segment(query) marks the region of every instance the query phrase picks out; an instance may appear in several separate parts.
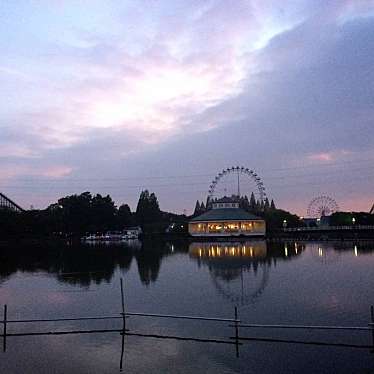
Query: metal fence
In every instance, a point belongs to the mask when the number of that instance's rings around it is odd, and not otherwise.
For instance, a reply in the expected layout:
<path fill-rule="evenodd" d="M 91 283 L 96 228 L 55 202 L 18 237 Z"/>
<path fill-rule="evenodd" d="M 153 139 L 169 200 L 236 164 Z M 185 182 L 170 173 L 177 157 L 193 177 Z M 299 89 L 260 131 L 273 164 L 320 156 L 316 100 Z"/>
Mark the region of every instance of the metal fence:
<path fill-rule="evenodd" d="M 99 333 L 120 333 L 122 337 L 122 350 L 120 364 L 122 370 L 122 365 L 125 336 L 136 336 L 160 339 L 170 339 L 199 342 L 225 344 L 235 345 L 236 352 L 236 356 L 239 357 L 239 347 L 245 341 L 259 341 L 277 343 L 286 343 L 312 345 L 344 347 L 370 349 L 374 350 L 374 306 L 370 307 L 370 320 L 367 326 L 338 326 L 284 324 L 264 324 L 246 323 L 241 321 L 238 314 L 238 308 L 234 307 L 233 318 L 166 314 L 162 314 L 135 312 L 129 312 L 125 310 L 125 302 L 123 280 L 120 280 L 121 294 L 121 305 L 122 309 L 120 313 L 116 315 L 77 317 L 36 319 L 8 319 L 8 305 L 4 305 L 3 319 L 1 322 L 3 325 L 3 333 L 0 335 L 3 339 L 3 351 L 6 352 L 7 338 L 18 336 L 35 336 L 58 335 Z M 137 332 L 133 332 L 126 327 L 128 317 L 137 317 L 156 318 L 189 320 L 224 323 L 233 329 L 233 336 L 218 338 L 189 337 L 183 336 L 151 334 L 145 334 Z M 368 332 L 370 335 L 370 344 L 356 344 L 335 342 L 282 339 L 270 337 L 246 336 L 242 335 L 242 331 L 248 331 L 248 329 L 255 329 L 278 330 L 282 329 L 291 330 L 322 330 L 351 331 Z M 93 321 L 95 320 L 122 320 L 122 326 L 115 329 L 103 329 L 75 330 L 63 331 L 59 330 L 38 332 L 8 332 L 8 326 L 14 324 L 30 324 L 53 322 L 82 321 Z"/>

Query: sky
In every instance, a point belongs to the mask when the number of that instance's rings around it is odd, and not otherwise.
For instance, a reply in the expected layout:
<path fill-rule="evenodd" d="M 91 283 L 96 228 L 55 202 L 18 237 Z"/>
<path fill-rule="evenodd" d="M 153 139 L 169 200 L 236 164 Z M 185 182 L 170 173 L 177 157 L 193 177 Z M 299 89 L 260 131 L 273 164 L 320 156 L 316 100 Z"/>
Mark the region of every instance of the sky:
<path fill-rule="evenodd" d="M 343 211 L 369 211 L 374 201 L 374 0 L 235 0 L 164 1 L 160 0 L 2 0 L 0 4 L 0 190 L 23 207 L 45 208 L 62 196 L 89 191 L 93 193 L 110 194 L 118 206 L 126 202 L 134 210 L 141 190 L 146 188 L 156 193 L 162 210 L 191 214 L 197 199 L 205 201 L 211 181 L 221 170 L 237 165 L 254 170 L 262 180 L 268 195 L 279 207 L 304 216 L 311 199 L 321 195 L 332 196 Z M 240 180 L 242 193 L 258 192 L 252 179 L 243 175 Z M 220 179 L 220 193 L 229 193 L 235 186 L 235 178 Z"/>

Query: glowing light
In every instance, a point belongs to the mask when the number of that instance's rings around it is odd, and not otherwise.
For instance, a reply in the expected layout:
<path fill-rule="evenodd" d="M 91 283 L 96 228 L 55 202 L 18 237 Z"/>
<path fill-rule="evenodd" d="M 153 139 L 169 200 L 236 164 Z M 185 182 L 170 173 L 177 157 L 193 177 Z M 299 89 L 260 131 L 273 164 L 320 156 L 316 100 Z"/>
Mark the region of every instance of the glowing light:
<path fill-rule="evenodd" d="M 354 247 L 354 254 L 357 258 L 358 254 L 358 250 L 356 244 Z"/>

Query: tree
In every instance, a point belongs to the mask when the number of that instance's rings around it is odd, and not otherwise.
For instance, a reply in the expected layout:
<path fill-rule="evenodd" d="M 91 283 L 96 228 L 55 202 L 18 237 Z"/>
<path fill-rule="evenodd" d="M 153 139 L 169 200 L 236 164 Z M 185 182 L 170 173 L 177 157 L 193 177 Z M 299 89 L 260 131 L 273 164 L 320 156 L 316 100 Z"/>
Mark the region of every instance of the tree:
<path fill-rule="evenodd" d="M 83 233 L 88 230 L 91 218 L 90 211 L 91 204 L 92 200 L 92 196 L 90 192 L 85 192 L 79 195 L 73 195 L 67 196 L 58 200 L 58 205 L 62 208 L 63 230 L 64 232 L 73 233 Z"/>
<path fill-rule="evenodd" d="M 212 208 L 212 199 L 210 199 L 209 195 L 206 200 L 205 209 L 206 210 L 208 210 Z"/>
<path fill-rule="evenodd" d="M 161 213 L 156 195 L 153 193 L 150 194 L 148 190 L 145 190 L 141 192 L 137 206 L 136 213 L 136 217 L 138 222 L 143 226 L 146 224 L 152 223 L 160 221 L 161 217 Z"/>
<path fill-rule="evenodd" d="M 297 227 L 302 225 L 302 223 L 297 215 L 292 214 L 289 212 L 279 209 L 275 209 L 273 210 L 269 210 L 262 213 L 262 215 L 266 222 L 267 232 L 271 233 L 272 232 L 280 230 L 283 228 L 284 221 L 286 221 L 288 227 Z"/>
<path fill-rule="evenodd" d="M 240 207 L 245 210 L 248 211 L 250 211 L 250 203 L 247 196 L 245 195 L 244 197 L 240 197 Z"/>
<path fill-rule="evenodd" d="M 259 201 L 261 200 L 257 200 L 256 205 L 257 212 L 258 211 L 262 212 L 264 209 L 264 202 L 263 200 Z"/>
<path fill-rule="evenodd" d="M 252 191 L 249 203 L 249 206 L 252 211 L 257 210 L 257 206 L 255 197 L 253 192 Z"/>
<path fill-rule="evenodd" d="M 119 207 L 117 215 L 117 220 L 118 228 L 121 229 L 126 226 L 130 226 L 134 224 L 134 220 L 133 215 L 130 208 L 128 204 L 123 204 Z"/>
<path fill-rule="evenodd" d="M 74 234 L 81 234 L 90 231 L 105 231 L 111 228 L 115 225 L 115 220 L 117 211 L 114 203 L 110 196 L 108 195 L 104 197 L 99 194 L 92 196 L 90 192 L 85 192 L 79 195 L 75 195 L 67 196 L 58 200 L 58 205 L 54 204 L 49 207 L 49 209 L 62 223 L 61 231 Z"/>
<path fill-rule="evenodd" d="M 98 194 L 92 198 L 91 203 L 90 209 L 91 217 L 91 222 L 96 230 L 102 232 L 107 230 L 113 227 L 115 223 L 116 212 L 116 208 L 112 198 L 108 195 L 104 197 Z"/>
<path fill-rule="evenodd" d="M 276 209 L 273 199 L 271 201 L 270 208 L 271 210 L 275 210 Z"/>
<path fill-rule="evenodd" d="M 263 205 L 264 210 L 268 210 L 270 207 L 269 201 L 267 197 L 265 198 L 264 207 Z"/>
<path fill-rule="evenodd" d="M 200 214 L 201 212 L 201 206 L 198 200 L 197 199 L 195 206 L 194 212 L 193 215 L 196 216 Z"/>

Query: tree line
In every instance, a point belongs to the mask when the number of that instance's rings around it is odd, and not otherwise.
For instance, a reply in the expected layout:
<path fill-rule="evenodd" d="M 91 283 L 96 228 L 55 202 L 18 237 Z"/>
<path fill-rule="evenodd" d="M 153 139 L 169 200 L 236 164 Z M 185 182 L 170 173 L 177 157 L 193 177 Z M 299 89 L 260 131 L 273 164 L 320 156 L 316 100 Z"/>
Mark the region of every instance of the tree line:
<path fill-rule="evenodd" d="M 0 239 L 12 237 L 16 238 L 46 236 L 77 237 L 89 233 L 105 232 L 123 229 L 130 226 L 141 226 L 145 234 L 151 234 L 168 232 L 181 234 L 187 233 L 189 217 L 168 212 L 161 211 L 157 197 L 154 193 L 144 189 L 140 194 L 135 212 L 131 210 L 128 204 L 123 204 L 117 207 L 110 195 L 103 196 L 99 194 L 94 195 L 89 192 L 71 195 L 61 198 L 55 203 L 42 210 L 33 210 L 18 212 L 7 209 L 0 209 Z M 287 220 L 287 227 L 296 227 L 305 225 L 301 219 L 296 215 L 276 207 L 273 200 L 269 202 L 267 198 L 262 202 L 258 201 L 252 192 L 250 198 L 244 196 L 239 199 L 240 207 L 249 212 L 265 219 L 268 233 L 275 232 L 283 228 L 283 222 Z M 367 213 L 336 212 L 329 219 L 329 224 L 339 226 L 356 224 L 357 225 L 374 225 L 374 215 Z M 208 200 L 205 204 L 197 200 L 193 216 L 201 214 L 211 207 L 212 202 Z"/>
<path fill-rule="evenodd" d="M 183 222 L 187 220 L 186 216 L 161 211 L 155 194 L 145 190 L 140 194 L 136 209 L 133 213 L 128 204 L 122 204 L 117 208 L 110 195 L 103 196 L 99 194 L 94 195 L 89 192 L 71 195 L 61 198 L 55 203 L 42 210 L 32 210 L 20 212 L 16 212 L 9 209 L 0 209 L 0 237 L 26 237 L 56 235 L 65 236 L 79 236 L 90 233 L 120 230 L 130 226 L 141 226 L 145 233 L 155 233 L 164 232 L 171 222 Z"/>
<path fill-rule="evenodd" d="M 275 204 L 273 200 L 269 201 L 268 196 L 263 200 L 256 199 L 254 194 L 252 191 L 250 198 L 246 195 L 239 197 L 235 195 L 230 196 L 235 200 L 239 200 L 239 207 L 253 214 L 256 214 L 261 216 L 264 212 L 272 210 L 276 210 Z M 209 199 L 208 197 L 205 205 L 203 201 L 201 203 L 197 199 L 193 215 L 194 216 L 200 215 L 212 207 L 212 203 L 218 200 L 216 199 Z"/>

